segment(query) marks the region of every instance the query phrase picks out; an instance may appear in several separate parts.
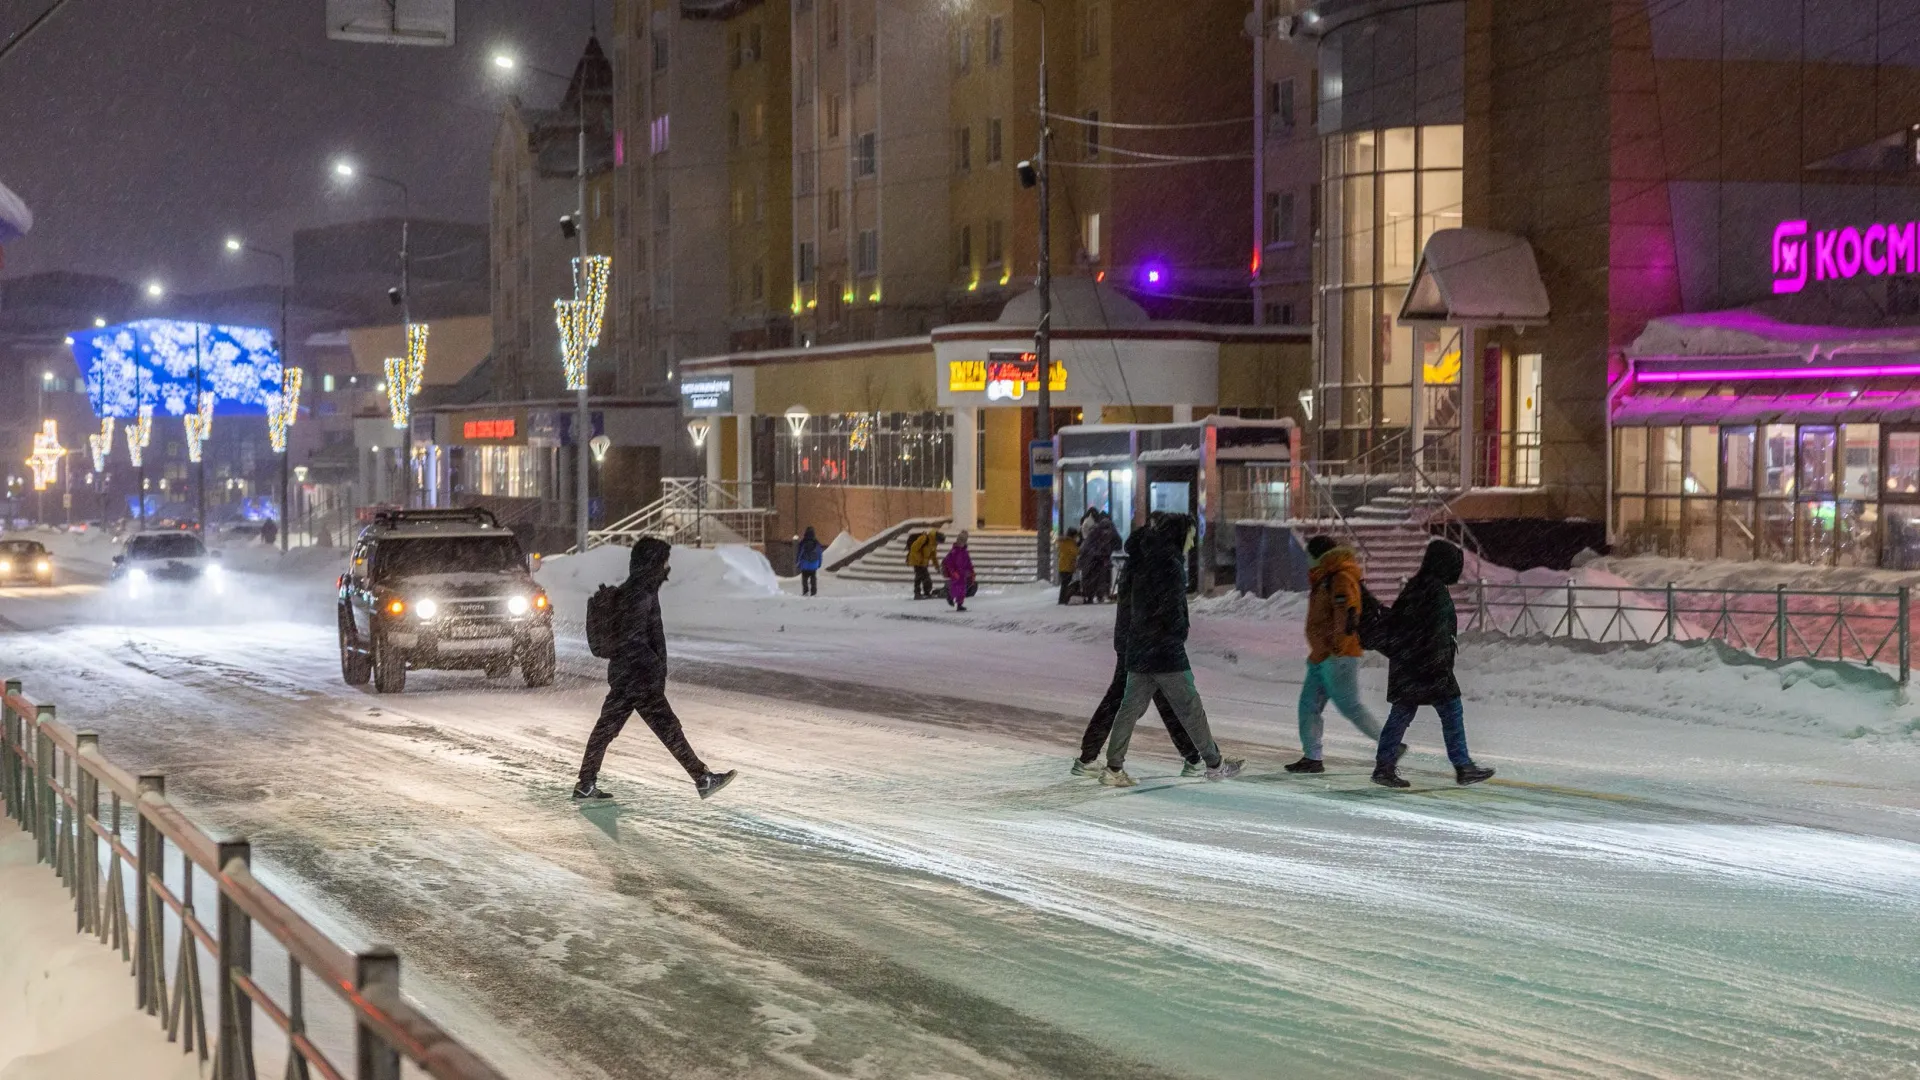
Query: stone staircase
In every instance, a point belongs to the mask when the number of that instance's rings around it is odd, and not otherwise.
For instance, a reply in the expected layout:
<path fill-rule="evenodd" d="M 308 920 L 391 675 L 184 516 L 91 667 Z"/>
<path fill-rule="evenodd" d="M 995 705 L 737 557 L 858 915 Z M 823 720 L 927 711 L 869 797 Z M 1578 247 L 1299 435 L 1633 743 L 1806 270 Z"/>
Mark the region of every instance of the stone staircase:
<path fill-rule="evenodd" d="M 1355 536 L 1365 548 L 1365 579 L 1370 591 L 1389 604 L 1404 581 L 1418 570 L 1431 535 L 1419 522 L 1423 509 L 1432 499 L 1423 500 L 1410 488 L 1395 488 L 1357 507 L 1347 515 L 1347 521 Z"/>
<path fill-rule="evenodd" d="M 984 586 L 1028 583 L 1036 580 L 1035 548 L 1036 534 L 1029 531 L 976 531 L 969 534 L 969 548 L 979 583 Z M 914 572 L 905 560 L 911 533 L 903 533 L 837 571 L 836 576 L 842 580 L 899 584 L 910 590 Z M 942 532 L 947 539 L 938 550 L 943 559 L 958 531 L 943 527 Z M 941 574 L 936 563 L 933 573 L 937 583 Z"/>

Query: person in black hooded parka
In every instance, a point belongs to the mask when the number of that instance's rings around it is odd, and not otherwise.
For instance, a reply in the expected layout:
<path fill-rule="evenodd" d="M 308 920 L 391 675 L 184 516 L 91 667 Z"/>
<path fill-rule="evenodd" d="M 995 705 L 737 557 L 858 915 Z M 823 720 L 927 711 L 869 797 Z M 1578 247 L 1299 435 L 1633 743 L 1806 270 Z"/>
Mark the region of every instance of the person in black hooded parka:
<path fill-rule="evenodd" d="M 608 746 L 636 711 L 694 781 L 701 799 L 711 796 L 736 777 L 734 772 L 712 773 L 686 741 L 681 722 L 666 699 L 667 654 L 658 593 L 668 576 L 671 547 L 664 541 L 651 537 L 638 540 L 631 551 L 629 577 L 621 586 L 620 646 L 608 666 L 609 691 L 597 722 L 589 738 L 573 797 L 577 799 L 604 799 L 612 797 L 596 783 Z"/>
<path fill-rule="evenodd" d="M 1379 739 L 1373 782 L 1400 789 L 1411 785 L 1396 773 L 1402 740 L 1420 705 L 1432 706 L 1440 717 L 1446 748 L 1460 785 L 1477 783 L 1494 776 L 1494 769 L 1476 766 L 1468 752 L 1459 686 L 1454 673 L 1457 644 L 1457 615 L 1448 587 L 1459 581 L 1465 560 L 1462 550 L 1451 542 L 1435 539 L 1428 545 L 1419 571 L 1406 583 L 1390 612 L 1388 699 L 1392 707 Z"/>

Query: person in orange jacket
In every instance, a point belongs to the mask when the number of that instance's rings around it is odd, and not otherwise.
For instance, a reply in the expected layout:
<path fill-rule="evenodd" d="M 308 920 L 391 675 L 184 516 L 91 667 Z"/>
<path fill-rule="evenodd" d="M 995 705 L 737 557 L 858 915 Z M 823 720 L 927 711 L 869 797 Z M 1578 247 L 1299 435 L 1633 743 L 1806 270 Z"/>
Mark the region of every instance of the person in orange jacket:
<path fill-rule="evenodd" d="M 1363 651 L 1358 630 L 1362 609 L 1362 573 L 1353 551 L 1323 535 L 1310 538 L 1305 548 L 1312 561 L 1308 611 L 1305 630 L 1310 652 L 1298 705 L 1298 721 L 1303 757 L 1284 767 L 1291 773 L 1323 773 L 1322 751 L 1323 713 L 1329 699 L 1360 732 L 1377 742 L 1382 727 L 1360 699 L 1357 682 L 1358 666 Z"/>

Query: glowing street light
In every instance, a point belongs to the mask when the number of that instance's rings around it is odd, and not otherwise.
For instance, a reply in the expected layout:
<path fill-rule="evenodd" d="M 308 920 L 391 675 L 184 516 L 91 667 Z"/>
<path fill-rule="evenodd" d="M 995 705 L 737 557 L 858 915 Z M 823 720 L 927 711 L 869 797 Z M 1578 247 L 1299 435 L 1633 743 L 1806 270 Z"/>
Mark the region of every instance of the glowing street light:
<path fill-rule="evenodd" d="M 236 237 L 230 237 L 225 240 L 225 247 L 227 251 L 235 253 L 241 252 L 244 247 L 243 241 Z"/>
<path fill-rule="evenodd" d="M 334 167 L 334 173 L 339 177 L 343 179 L 350 179 L 354 177 L 355 173 L 355 169 L 351 162 L 345 160 L 341 160 L 336 163 Z"/>
<path fill-rule="evenodd" d="M 157 300 L 164 297 L 166 291 L 164 285 L 158 281 L 151 281 L 146 285 L 145 290 L 147 296 L 151 299 Z"/>
<path fill-rule="evenodd" d="M 105 328 L 107 324 L 105 317 L 95 317 L 93 321 L 94 328 Z"/>
<path fill-rule="evenodd" d="M 516 68 L 517 62 L 513 56 L 503 52 L 493 54 L 492 62 L 501 69 L 510 71 Z"/>

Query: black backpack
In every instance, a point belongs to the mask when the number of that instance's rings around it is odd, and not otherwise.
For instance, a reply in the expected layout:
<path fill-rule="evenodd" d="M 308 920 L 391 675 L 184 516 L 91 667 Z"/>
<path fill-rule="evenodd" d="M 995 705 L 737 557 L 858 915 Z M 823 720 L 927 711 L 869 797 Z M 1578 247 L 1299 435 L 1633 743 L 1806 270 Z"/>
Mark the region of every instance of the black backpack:
<path fill-rule="evenodd" d="M 591 656 L 612 660 L 623 638 L 623 590 L 618 586 L 602 584 L 589 599 L 586 612 L 585 629 Z"/>
<path fill-rule="evenodd" d="M 1362 648 L 1368 650 L 1390 655 L 1393 649 L 1392 608 L 1380 602 L 1362 582 L 1360 600 L 1360 609 L 1357 627 L 1357 635 Z"/>

